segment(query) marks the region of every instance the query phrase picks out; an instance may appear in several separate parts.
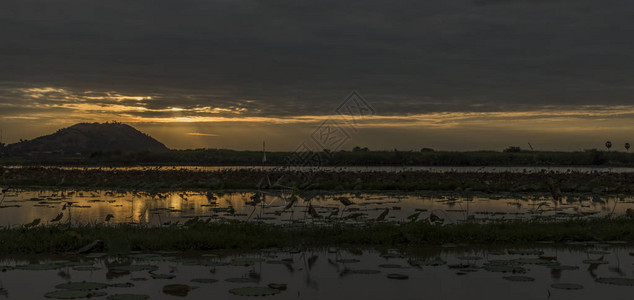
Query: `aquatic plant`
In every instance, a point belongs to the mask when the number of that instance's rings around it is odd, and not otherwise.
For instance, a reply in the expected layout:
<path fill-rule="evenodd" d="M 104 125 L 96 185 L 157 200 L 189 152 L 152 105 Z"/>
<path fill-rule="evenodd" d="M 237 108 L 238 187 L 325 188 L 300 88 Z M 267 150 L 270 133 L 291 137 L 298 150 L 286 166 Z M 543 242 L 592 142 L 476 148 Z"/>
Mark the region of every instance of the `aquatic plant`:
<path fill-rule="evenodd" d="M 59 225 L 39 225 L 26 230 L 22 228 L 0 228 L 0 240 L 13 242 L 0 244 L 0 253 L 37 253 L 72 252 L 96 240 L 103 240 L 105 251 L 112 252 L 132 250 L 253 249 L 276 247 L 317 245 L 326 246 L 346 244 L 354 245 L 423 245 L 464 242 L 469 243 L 496 244 L 523 243 L 547 240 L 558 242 L 573 241 L 617 240 L 634 241 L 634 220 L 628 217 L 615 217 L 613 218 L 577 219 L 549 222 L 527 221 L 505 221 L 481 224 L 477 223 L 460 223 L 438 226 L 422 221 L 411 222 L 400 224 L 377 222 L 369 223 L 362 227 L 353 227 L 336 223 L 329 226 L 283 226 L 268 224 L 237 222 L 207 223 L 203 222 L 191 227 L 149 227 L 126 224 L 110 225 L 91 224 L 70 227 Z M 141 268 L 132 266 L 116 268 Z"/>

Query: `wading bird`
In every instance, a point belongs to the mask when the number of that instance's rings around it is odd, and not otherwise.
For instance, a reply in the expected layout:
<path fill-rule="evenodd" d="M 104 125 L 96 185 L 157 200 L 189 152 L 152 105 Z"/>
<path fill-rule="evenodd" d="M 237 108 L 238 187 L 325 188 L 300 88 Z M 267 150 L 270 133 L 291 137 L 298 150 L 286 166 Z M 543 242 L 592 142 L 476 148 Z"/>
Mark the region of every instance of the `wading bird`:
<path fill-rule="evenodd" d="M 341 215 L 342 217 L 344 212 L 348 206 L 354 204 L 354 202 L 353 202 L 346 197 L 338 197 L 338 200 L 344 205 L 344 209 L 341 211 Z"/>
<path fill-rule="evenodd" d="M 0 205 L 2 204 L 6 196 L 6 193 L 12 188 L 8 187 L 3 189 L 2 190 L 2 199 L 0 201 Z"/>

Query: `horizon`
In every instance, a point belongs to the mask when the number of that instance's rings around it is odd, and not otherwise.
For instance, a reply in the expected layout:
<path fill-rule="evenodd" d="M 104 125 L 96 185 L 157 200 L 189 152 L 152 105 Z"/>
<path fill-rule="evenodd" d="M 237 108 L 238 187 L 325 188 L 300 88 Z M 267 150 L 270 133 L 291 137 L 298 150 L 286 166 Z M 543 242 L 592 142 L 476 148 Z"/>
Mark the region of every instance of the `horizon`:
<path fill-rule="evenodd" d="M 86 120 L 76 123 L 71 123 L 67 126 L 56 128 L 40 128 L 29 137 L 22 137 L 9 141 L 6 139 L 8 131 L 2 128 L 2 142 L 8 145 L 23 140 L 30 140 L 43 136 L 54 134 L 57 130 L 82 123 L 104 123 L 114 121 L 129 125 L 162 143 L 171 150 L 216 149 L 221 149 L 243 151 L 260 151 L 262 147 L 262 141 L 267 141 L 267 151 L 284 152 L 293 152 L 304 142 L 310 142 L 314 151 L 323 150 L 312 141 L 311 134 L 317 130 L 321 124 L 316 122 L 306 122 L 299 129 L 295 123 L 294 140 L 285 138 L 253 140 L 251 144 L 244 147 L 240 147 L 243 143 L 229 144 L 225 148 L 218 144 L 207 144 L 206 139 L 219 137 L 221 135 L 194 132 L 185 128 L 170 128 L 165 125 L 155 129 L 156 124 L 139 123 L 139 124 L 122 122 L 117 120 L 91 121 Z M 408 149 L 407 143 L 398 144 L 398 140 L 390 139 L 395 142 L 391 145 L 402 145 L 392 147 L 388 146 L 382 148 L 375 143 L 361 144 L 363 140 L 371 140 L 375 131 L 380 131 L 381 128 L 368 128 L 358 124 L 354 127 L 348 126 L 341 116 L 329 116 L 323 119 L 332 119 L 351 136 L 338 150 L 350 151 L 356 146 L 368 148 L 373 151 L 391 151 L 395 149 L 405 151 L 419 151 L 424 148 L 428 148 L 438 151 L 455 151 L 459 152 L 478 151 L 502 151 L 509 147 L 519 147 L 523 150 L 530 150 L 531 145 L 537 151 L 559 151 L 570 152 L 592 150 L 592 149 L 605 150 L 605 142 L 610 141 L 613 145 L 609 151 L 628 152 L 624 147 L 625 143 L 631 143 L 634 139 L 630 140 L 624 138 L 618 139 L 609 139 L 601 140 L 601 136 L 594 136 L 594 141 L 581 136 L 578 142 L 562 147 L 543 147 L 538 138 L 522 143 L 520 137 L 513 139 L 518 143 L 506 142 L 498 142 L 495 147 L 486 148 L 486 146 L 479 147 L 475 145 L 486 145 L 474 143 L 463 147 L 458 147 L 460 141 L 449 143 L 449 147 L 437 144 L 427 143 L 415 144 Z M 434 133 L 418 133 L 418 135 L 426 134 L 426 138 L 433 137 L 438 141 L 443 141 L 447 136 L 438 136 L 438 132 Z M 179 145 L 178 141 L 198 138 L 198 142 L 185 142 Z M 464 134 L 454 130 L 451 132 L 466 138 Z M 200 128 L 201 124 L 197 124 L 187 128 Z M 185 130 L 185 137 L 181 134 Z M 296 144 L 291 144 L 296 140 Z"/>
<path fill-rule="evenodd" d="M 416 149 L 401 149 L 397 148 L 387 149 L 374 149 L 370 148 L 365 145 L 348 145 L 351 147 L 341 147 L 336 151 L 352 151 L 357 147 L 367 149 L 364 151 L 393 151 L 416 152 L 425 150 L 429 150 L 437 152 L 503 152 L 509 148 L 516 147 L 525 152 L 577 152 L 594 151 L 621 152 L 629 153 L 629 149 L 625 148 L 625 144 L 630 142 L 622 142 L 623 149 L 619 149 L 619 144 L 611 141 L 608 141 L 612 143 L 611 149 L 602 149 L 598 147 L 592 148 L 569 150 L 534 149 L 533 145 L 527 143 L 528 148 L 518 145 L 509 145 L 502 149 L 485 149 L 459 150 L 436 149 L 432 147 L 424 147 Z M 169 150 L 219 150 L 242 151 L 252 151 L 259 152 L 263 150 L 264 146 L 259 149 L 237 149 L 210 147 L 188 148 L 173 148 L 166 145 Z M 106 121 L 102 123 L 98 122 L 83 122 L 74 124 L 70 127 L 82 124 L 98 124 L 102 125 L 111 124 L 119 124 L 128 125 L 137 130 L 139 129 L 131 125 L 114 120 L 112 121 Z M 272 150 L 267 148 L 265 152 L 292 152 L 298 149 L 282 150 Z M 33 138 L 34 139 L 55 134 L 59 130 L 64 129 L 69 127 L 63 127 L 65 128 L 60 128 L 54 132 Z M 30 141 L 33 139 L 24 139 L 14 143 Z M 154 138 L 151 134 L 138 130 L 142 133 Z M 154 139 L 163 144 L 162 140 Z M 606 147 L 604 142 L 603 147 L 604 148 Z M 264 139 L 262 142 L 267 143 Z M 8 143 L 8 145 L 13 143 Z"/>
<path fill-rule="evenodd" d="M 527 149 L 530 142 L 536 150 L 567 151 L 602 149 L 605 141 L 611 140 L 618 151 L 625 142 L 633 142 L 634 104 L 630 77 L 634 79 L 634 43 L 630 38 L 634 2 L 598 3 L 594 1 L 527 1 L 461 0 L 433 3 L 354 1 L 342 3 L 335 1 L 187 1 L 176 4 L 167 0 L 142 1 L 135 3 L 65 0 L 55 3 L 43 0 L 5 1 L 0 6 L 1 32 L 12 42 L 0 48 L 0 127 L 4 144 L 37 137 L 80 122 L 122 121 L 150 135 L 173 149 L 212 148 L 259 150 L 264 139 L 271 151 L 294 151 L 328 120 L 341 122 L 346 131 L 346 142 L 336 146 L 346 150 L 358 145 L 378 150 L 431 148 L 448 151 L 489 150 L 500 151 L 512 145 Z M 373 110 L 350 126 L 339 109 L 354 90 Z"/>

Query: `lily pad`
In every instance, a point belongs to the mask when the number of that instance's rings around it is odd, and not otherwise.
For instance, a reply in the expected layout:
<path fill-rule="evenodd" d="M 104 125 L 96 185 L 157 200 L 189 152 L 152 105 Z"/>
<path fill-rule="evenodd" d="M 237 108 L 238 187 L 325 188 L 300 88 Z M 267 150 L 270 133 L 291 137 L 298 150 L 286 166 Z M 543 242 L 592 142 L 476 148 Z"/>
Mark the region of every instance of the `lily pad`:
<path fill-rule="evenodd" d="M 93 266 L 77 266 L 72 268 L 74 269 L 72 270 L 79 271 L 92 271 L 101 270 L 101 268 Z"/>
<path fill-rule="evenodd" d="M 181 297 L 187 296 L 188 292 L 192 290 L 196 288 L 196 287 L 180 284 L 171 284 L 163 287 L 163 293 L 170 295 L 179 296 L 183 296 Z"/>
<path fill-rule="evenodd" d="M 251 257 L 239 257 L 241 258 L 236 258 L 232 259 L 231 264 L 231 265 L 236 266 L 250 266 L 257 263 L 262 262 L 265 260 L 263 258 Z"/>
<path fill-rule="evenodd" d="M 291 261 L 281 260 L 269 260 L 265 262 L 268 264 L 277 264 L 288 265 L 292 265 L 292 263 Z"/>
<path fill-rule="evenodd" d="M 512 260 L 512 261 L 518 264 L 525 264 L 544 265 L 555 265 L 559 263 L 552 261 L 539 258 L 519 258 Z"/>
<path fill-rule="evenodd" d="M 531 277 L 525 276 L 504 276 L 503 279 L 511 281 L 524 282 L 528 282 L 533 281 L 536 279 Z"/>
<path fill-rule="evenodd" d="M 542 255 L 544 251 L 532 249 L 525 249 L 517 250 L 509 249 L 507 252 L 512 255 Z"/>
<path fill-rule="evenodd" d="M 525 273 L 526 269 L 522 267 L 509 265 L 487 265 L 483 268 L 487 271 L 492 272 L 513 273 Z"/>
<path fill-rule="evenodd" d="M 172 274 L 151 274 L 151 277 L 154 279 L 172 279 L 176 277 L 176 275 Z"/>
<path fill-rule="evenodd" d="M 130 258 L 135 259 L 139 259 L 141 260 L 146 259 L 150 259 L 160 257 L 162 256 L 160 254 L 150 253 L 142 253 L 140 254 L 132 254 L 127 256 Z"/>
<path fill-rule="evenodd" d="M 89 266 L 95 265 L 94 264 L 94 262 L 68 262 L 64 263 L 59 264 L 66 267 Z"/>
<path fill-rule="evenodd" d="M 14 269 L 14 267 L 8 266 L 0 266 L 0 271 L 3 272 L 9 271 Z"/>
<path fill-rule="evenodd" d="M 241 277 L 237 278 L 231 278 L 225 279 L 225 281 L 235 283 L 253 283 L 258 282 L 258 280 L 253 278 L 250 278 Z"/>
<path fill-rule="evenodd" d="M 483 259 L 482 257 L 478 256 L 461 256 L 457 257 L 457 259 L 464 260 L 479 260 Z"/>
<path fill-rule="evenodd" d="M 382 264 L 378 265 L 378 267 L 383 268 L 394 268 L 399 269 L 397 268 L 402 268 L 402 266 L 397 264 Z"/>
<path fill-rule="evenodd" d="M 158 266 L 154 265 L 129 265 L 127 266 L 119 266 L 111 268 L 110 270 L 116 272 L 124 272 L 143 271 L 154 271 L 158 269 Z"/>
<path fill-rule="evenodd" d="M 155 251 L 155 253 L 160 254 L 176 254 L 181 252 L 179 251 L 163 250 L 159 250 L 161 251 Z M 203 256 L 205 256 L 204 254 Z"/>
<path fill-rule="evenodd" d="M 266 287 L 243 287 L 241 288 L 237 288 L 229 290 L 229 293 L 240 296 L 267 296 L 274 295 L 280 293 L 280 290 L 272 288 Z"/>
<path fill-rule="evenodd" d="M 45 294 L 44 297 L 48 298 L 61 299 L 73 299 L 84 298 L 99 297 L 107 295 L 105 292 L 95 292 L 79 290 L 63 290 L 61 291 L 56 291 L 50 292 Z"/>
<path fill-rule="evenodd" d="M 87 291 L 101 289 L 108 287 L 108 284 L 95 282 L 87 282 L 83 281 L 85 282 L 70 282 L 62 284 L 59 284 L 55 286 L 58 289 Z"/>
<path fill-rule="evenodd" d="M 116 295 L 111 295 L 106 298 L 108 300 L 145 300 L 151 298 L 147 295 L 135 294 L 114 294 Z"/>
<path fill-rule="evenodd" d="M 207 261 L 197 264 L 199 265 L 209 267 L 217 267 L 230 265 L 228 263 L 219 261 Z"/>
<path fill-rule="evenodd" d="M 409 279 L 409 276 L 404 274 L 391 273 L 393 274 L 387 274 L 387 278 L 392 279 L 401 280 L 405 280 Z"/>
<path fill-rule="evenodd" d="M 611 252 L 606 251 L 602 250 L 589 250 L 585 252 L 592 255 L 607 255 L 611 253 Z"/>
<path fill-rule="evenodd" d="M 421 260 L 410 260 L 409 263 L 414 266 L 438 266 L 445 265 L 446 263 L 446 261 L 445 261 L 440 258 L 433 258 L 435 259 Z"/>
<path fill-rule="evenodd" d="M 275 283 L 271 283 L 267 286 L 270 288 L 280 290 L 286 290 L 287 288 L 287 284 L 279 284 Z"/>
<path fill-rule="evenodd" d="M 194 278 L 196 279 L 192 279 L 191 282 L 202 283 L 214 283 L 219 281 L 217 279 L 209 278 Z"/>
<path fill-rule="evenodd" d="M 556 270 L 578 270 L 579 268 L 578 266 L 564 265 L 553 265 L 551 266 L 547 266 L 551 269 Z"/>
<path fill-rule="evenodd" d="M 128 288 L 136 286 L 133 283 L 129 282 L 124 282 L 126 283 L 120 283 L 110 284 L 110 287 L 123 288 Z"/>
<path fill-rule="evenodd" d="M 586 259 L 588 260 L 583 260 L 583 263 L 590 264 L 608 264 L 608 261 L 593 259 Z"/>
<path fill-rule="evenodd" d="M 104 257 L 108 255 L 107 253 L 89 253 L 91 254 L 86 254 L 85 257 L 88 258 L 100 258 Z"/>
<path fill-rule="evenodd" d="M 337 262 L 345 264 L 350 263 L 357 263 L 361 261 L 357 259 L 339 259 L 335 261 L 337 261 Z"/>
<path fill-rule="evenodd" d="M 552 286 L 551 287 L 556 289 L 575 290 L 583 289 L 583 286 L 579 284 L 571 283 L 554 283 L 550 285 Z"/>
<path fill-rule="evenodd" d="M 27 265 L 19 265 L 15 267 L 15 269 L 26 270 L 33 270 L 37 271 L 46 270 L 54 270 L 60 268 L 61 268 L 61 266 L 56 264 L 29 264 Z"/>
<path fill-rule="evenodd" d="M 600 283 L 617 285 L 626 286 L 634 286 L 634 278 L 626 278 L 612 277 L 610 278 L 598 278 L 597 277 L 596 282 Z"/>

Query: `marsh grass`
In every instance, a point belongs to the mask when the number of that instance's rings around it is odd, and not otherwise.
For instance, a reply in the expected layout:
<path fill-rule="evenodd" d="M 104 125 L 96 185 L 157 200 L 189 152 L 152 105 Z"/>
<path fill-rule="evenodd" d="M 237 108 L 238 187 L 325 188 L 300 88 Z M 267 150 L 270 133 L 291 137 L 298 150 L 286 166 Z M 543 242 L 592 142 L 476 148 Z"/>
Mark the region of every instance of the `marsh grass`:
<path fill-rule="evenodd" d="M 293 227 L 242 222 L 210 223 L 201 222 L 185 227 L 146 227 L 128 224 L 111 225 L 107 224 L 95 224 L 71 226 L 63 225 L 10 228 L 0 229 L 0 254 L 28 253 L 70 253 L 96 240 L 104 241 L 107 252 L 116 253 L 136 250 L 141 251 L 172 250 L 250 250 L 274 247 L 289 247 L 370 246 L 409 247 L 436 245 L 450 243 L 463 243 L 474 245 L 518 244 L 523 245 L 541 241 L 565 242 L 576 241 L 610 241 L 614 240 L 634 242 L 634 219 L 621 217 L 544 223 L 525 221 L 511 221 L 482 224 L 467 223 L 439 226 L 423 221 L 402 224 L 384 223 L 370 223 L 361 227 L 353 227 L 343 224 L 328 226 L 299 226 Z"/>
<path fill-rule="evenodd" d="M 339 151 L 329 153 L 329 158 L 325 163 L 331 166 L 395 166 L 520 166 L 553 165 L 566 166 L 586 166 L 593 165 L 616 166 L 634 166 L 634 153 L 611 151 L 590 150 L 569 152 L 555 151 L 522 151 L 517 147 L 517 151 L 469 151 L 465 152 L 443 151 Z M 9 165 L 84 165 L 107 166 L 140 165 L 209 165 L 213 166 L 234 165 L 245 165 L 250 166 L 262 164 L 262 151 L 240 151 L 224 149 L 196 149 L 194 150 L 144 151 L 135 152 L 109 151 L 101 151 L 85 155 L 57 155 L 27 154 L 13 153 L 8 156 L 0 157 L 0 164 Z M 282 166 L 287 164 L 287 159 L 295 153 L 289 152 L 267 152 L 267 164 Z"/>
<path fill-rule="evenodd" d="M 266 176 L 280 185 L 305 189 L 338 191 L 343 190 L 368 191 L 375 190 L 422 191 L 469 191 L 494 192 L 551 192 L 556 190 L 562 193 L 627 193 L 634 192 L 634 173 L 592 173 L 582 172 L 560 173 L 537 172 L 533 173 L 516 173 L 450 172 L 440 173 L 425 171 L 381 172 L 362 172 L 348 171 L 334 172 L 326 170 L 314 171 L 309 173 L 287 170 L 271 170 L 251 169 L 212 171 L 172 170 L 129 170 L 69 169 L 34 167 L 28 168 L 0 168 L 0 185 L 18 187 L 59 187 L 110 188 L 151 190 L 166 189 L 194 189 L 217 190 L 252 189 L 259 186 Z M 268 187 L 268 189 L 277 189 L 277 187 Z M 308 182 L 306 174 L 310 176 Z"/>

